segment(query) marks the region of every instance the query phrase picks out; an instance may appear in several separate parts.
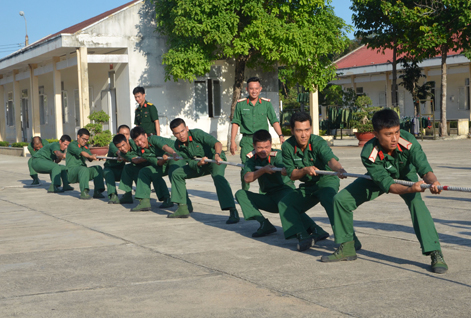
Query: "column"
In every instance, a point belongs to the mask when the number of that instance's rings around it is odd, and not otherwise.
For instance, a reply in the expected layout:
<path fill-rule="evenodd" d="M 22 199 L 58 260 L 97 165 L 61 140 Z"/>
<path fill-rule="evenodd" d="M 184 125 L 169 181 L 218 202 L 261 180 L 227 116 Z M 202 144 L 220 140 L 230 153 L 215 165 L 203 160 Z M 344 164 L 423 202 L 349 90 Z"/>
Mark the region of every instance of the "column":
<path fill-rule="evenodd" d="M 81 47 L 76 50 L 77 54 L 77 66 L 78 78 L 80 109 L 80 119 L 81 127 L 83 127 L 90 122 L 88 118 L 90 114 L 89 99 L 89 90 L 88 67 L 88 55 L 86 47 Z"/>
<path fill-rule="evenodd" d="M 57 70 L 57 64 L 60 60 L 60 57 L 53 57 L 53 89 L 54 93 L 53 97 L 54 103 L 54 111 L 55 133 L 55 138 L 60 139 L 63 134 L 63 130 L 62 107 L 61 84 L 61 74 L 59 70 Z M 76 136 L 71 136 L 72 139 Z"/>
<path fill-rule="evenodd" d="M 39 100 L 39 96 L 38 77 L 34 75 L 34 71 L 37 67 L 37 64 L 29 64 L 30 70 L 30 97 L 32 113 L 31 117 L 32 127 L 32 136 L 41 136 L 40 127 L 40 117 Z"/>
<path fill-rule="evenodd" d="M 389 77 L 391 73 L 390 72 L 386 72 L 386 99 L 387 107 L 392 107 L 392 85 L 391 81 Z"/>
<path fill-rule="evenodd" d="M 309 95 L 310 114 L 312 119 L 312 133 L 316 135 L 319 135 L 319 108 L 318 93 L 318 89 L 314 88 L 310 90 Z"/>
<path fill-rule="evenodd" d="M 18 72 L 18 70 L 14 70 L 13 73 L 13 101 L 14 105 L 15 123 L 16 138 L 16 142 L 21 142 L 22 140 L 22 132 L 21 111 L 22 111 L 21 106 L 21 94 L 19 82 L 16 79 Z"/>
<path fill-rule="evenodd" d="M 5 141 L 6 137 L 6 120 L 5 101 L 5 95 L 4 86 L 0 84 L 0 141 Z M 0 79 L 4 78 L 2 77 L 4 76 L 0 75 Z"/>
<path fill-rule="evenodd" d="M 355 79 L 355 75 L 352 75 L 351 78 L 351 84 L 355 94 L 356 94 L 356 86 Z"/>

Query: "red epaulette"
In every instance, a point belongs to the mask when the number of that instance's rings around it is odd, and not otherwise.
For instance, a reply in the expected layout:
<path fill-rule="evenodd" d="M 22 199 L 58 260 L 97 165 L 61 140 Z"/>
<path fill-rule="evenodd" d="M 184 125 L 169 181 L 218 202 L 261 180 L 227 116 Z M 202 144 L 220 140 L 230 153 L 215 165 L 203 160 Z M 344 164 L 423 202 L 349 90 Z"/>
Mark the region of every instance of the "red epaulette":
<path fill-rule="evenodd" d="M 370 161 L 374 163 L 378 155 L 379 155 L 381 161 L 382 160 L 384 159 L 384 155 L 382 151 L 379 150 L 377 146 L 375 146 L 370 154 L 369 158 L 368 158 Z"/>
<path fill-rule="evenodd" d="M 412 143 L 408 141 L 401 137 L 400 137 L 398 142 L 398 146 L 399 144 L 408 150 L 412 147 Z"/>

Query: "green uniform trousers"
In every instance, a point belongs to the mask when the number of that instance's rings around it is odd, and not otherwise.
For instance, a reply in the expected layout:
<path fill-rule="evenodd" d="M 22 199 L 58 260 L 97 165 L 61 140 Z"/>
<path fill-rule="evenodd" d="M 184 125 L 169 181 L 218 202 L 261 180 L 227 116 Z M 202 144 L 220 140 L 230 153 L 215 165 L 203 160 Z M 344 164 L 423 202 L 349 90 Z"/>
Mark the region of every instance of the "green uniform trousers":
<path fill-rule="evenodd" d="M 106 184 L 106 187 L 108 195 L 115 194 L 117 194 L 116 187 L 116 181 L 120 181 L 123 169 L 123 167 L 106 167 L 103 169 L 103 173 Z"/>
<path fill-rule="evenodd" d="M 156 184 L 159 188 L 155 189 L 160 201 L 162 201 L 170 197 L 167 185 L 163 179 L 164 176 L 168 175 L 169 166 L 166 164 L 162 166 L 155 166 L 151 165 L 144 167 L 140 170 L 137 178 L 136 187 L 135 198 L 138 199 L 150 198 L 151 192 L 150 184 L 154 180 L 154 188 Z"/>
<path fill-rule="evenodd" d="M 32 165 L 33 161 L 33 157 L 31 157 L 28 161 L 28 166 L 30 174 L 31 177 L 33 178 L 37 177 L 37 170 L 36 172 Z"/>
<path fill-rule="evenodd" d="M 256 220 L 257 217 L 263 217 L 259 210 L 263 210 L 272 213 L 279 213 L 279 205 L 278 205 L 282 198 L 294 191 L 294 189 L 286 185 L 285 187 L 277 191 L 270 192 L 265 194 L 254 193 L 246 190 L 241 189 L 237 191 L 235 195 L 236 199 L 240 205 L 244 216 L 245 220 Z M 301 216 L 303 219 L 303 223 L 309 224 L 313 224 L 312 220 L 305 213 Z"/>
<path fill-rule="evenodd" d="M 127 164 L 123 169 L 120 184 L 118 188 L 126 193 L 132 191 L 132 185 L 134 181 L 137 184 L 140 171 L 145 168 L 150 166 L 143 166 L 139 165 Z M 168 190 L 167 186 L 164 180 L 160 177 L 161 178 L 153 178 L 152 181 L 159 201 L 164 201 L 168 196 L 169 198 Z M 137 195 L 137 188 L 136 193 Z"/>
<path fill-rule="evenodd" d="M 89 167 L 81 166 L 77 166 L 68 169 L 68 179 L 70 183 L 79 183 L 80 190 L 82 193 L 85 189 L 89 189 L 89 181 L 93 179 L 94 185 L 94 190 L 100 192 L 104 192 L 105 188 L 103 176 L 103 170 L 101 166 L 93 166 Z"/>
<path fill-rule="evenodd" d="M 254 150 L 253 145 L 253 137 L 254 136 L 251 135 L 247 136 L 243 136 L 240 141 L 239 143 L 240 149 L 240 156 L 242 164 L 245 164 L 248 158 L 247 159 L 247 154 L 252 151 Z M 244 178 L 243 169 L 241 171 L 241 186 L 243 190 L 249 190 L 250 186 L 250 184 L 245 182 Z"/>
<path fill-rule="evenodd" d="M 311 208 L 320 202 L 326 211 L 331 225 L 333 221 L 333 199 L 339 190 L 340 181 L 337 177 L 329 176 L 324 176 L 316 184 L 308 186 L 302 185 L 291 193 L 287 195 L 280 201 L 279 206 L 280 216 L 284 233 L 285 239 L 296 238 L 299 232 L 304 236 L 308 235 L 307 230 L 316 223 L 309 217 L 306 218 L 306 212 Z"/>
<path fill-rule="evenodd" d="M 61 182 L 61 178 L 64 185 L 65 186 L 69 184 L 68 179 L 66 166 L 57 164 L 57 163 L 45 159 L 37 158 L 33 158 L 32 163 L 32 167 L 35 172 L 39 173 L 50 174 L 51 182 L 54 186 L 60 187 L 62 183 Z"/>
<path fill-rule="evenodd" d="M 373 181 L 359 178 L 341 191 L 334 197 L 334 221 L 333 228 L 336 243 L 341 243 L 353 240 L 353 211 L 359 206 L 365 202 L 373 200 L 384 193 Z M 421 193 L 409 193 L 401 196 L 409 208 L 415 233 L 421 245 L 422 253 L 426 254 L 432 251 L 441 249 L 437 232 L 432 218 L 429 211 L 421 197 Z M 419 177 L 414 173 L 406 176 L 406 180 L 417 182 Z"/>
<path fill-rule="evenodd" d="M 177 168 L 171 173 L 170 178 L 172 186 L 171 197 L 172 202 L 180 204 L 187 204 L 187 198 L 186 179 L 191 179 L 211 174 L 216 190 L 221 210 L 228 210 L 235 207 L 234 199 L 230 185 L 224 176 L 226 165 L 222 164 L 218 165 L 215 163 L 209 163 L 196 169 L 192 169 L 187 165 Z"/>

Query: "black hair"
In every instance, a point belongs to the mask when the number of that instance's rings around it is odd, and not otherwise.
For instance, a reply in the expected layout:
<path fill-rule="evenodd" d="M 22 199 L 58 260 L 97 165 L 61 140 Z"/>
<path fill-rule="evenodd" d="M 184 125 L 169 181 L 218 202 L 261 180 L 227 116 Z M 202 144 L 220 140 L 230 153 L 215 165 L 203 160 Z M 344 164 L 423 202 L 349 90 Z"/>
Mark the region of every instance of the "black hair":
<path fill-rule="evenodd" d="M 36 140 L 38 139 L 39 141 L 40 142 L 42 143 L 42 140 L 40 136 L 36 136 L 32 138 L 32 142 L 34 145 L 35 141 Z"/>
<path fill-rule="evenodd" d="M 257 142 L 264 142 L 268 141 L 272 142 L 272 137 L 269 131 L 263 129 L 256 131 L 253 135 L 253 142 L 254 146 Z"/>
<path fill-rule="evenodd" d="M 130 127 L 128 125 L 122 124 L 124 125 L 120 125 L 117 130 L 119 132 L 121 129 L 126 128 L 129 130 L 130 130 Z"/>
<path fill-rule="evenodd" d="M 116 146 L 117 145 L 122 142 L 124 141 L 125 142 L 127 141 L 125 136 L 122 134 L 118 134 L 113 137 L 113 142 Z"/>
<path fill-rule="evenodd" d="M 138 93 L 145 94 L 145 89 L 143 87 L 137 86 L 139 87 L 135 87 L 133 90 L 133 95 L 138 94 Z"/>
<path fill-rule="evenodd" d="M 249 83 L 254 82 L 259 82 L 257 83 L 261 84 L 260 79 L 257 77 L 252 77 L 247 80 L 247 85 L 248 87 Z"/>
<path fill-rule="evenodd" d="M 186 124 L 184 120 L 180 118 L 177 118 L 173 120 L 170 123 L 170 129 L 173 129 L 181 125 L 182 123 L 185 127 L 186 125 Z"/>
<path fill-rule="evenodd" d="M 133 140 L 140 136 L 140 135 L 144 135 L 146 134 L 145 130 L 141 127 L 140 126 L 136 126 L 130 131 L 130 135 Z"/>
<path fill-rule="evenodd" d="M 65 142 L 66 141 L 71 142 L 71 138 L 70 136 L 65 134 L 66 135 L 62 135 L 60 139 L 61 142 Z"/>
<path fill-rule="evenodd" d="M 78 130 L 77 135 L 80 137 L 84 135 L 90 136 L 90 132 L 86 129 L 84 128 L 82 128 Z"/>
<path fill-rule="evenodd" d="M 384 128 L 389 128 L 396 127 L 400 126 L 400 120 L 398 115 L 394 110 L 386 108 L 382 110 L 378 111 L 373 115 L 372 122 L 374 130 L 377 132 Z"/>
<path fill-rule="evenodd" d="M 309 121 L 309 122 L 312 127 L 312 119 L 310 115 L 308 113 L 300 111 L 301 112 L 295 112 L 291 117 L 290 122 L 290 126 L 293 130 L 295 126 L 295 122 L 302 122 Z"/>

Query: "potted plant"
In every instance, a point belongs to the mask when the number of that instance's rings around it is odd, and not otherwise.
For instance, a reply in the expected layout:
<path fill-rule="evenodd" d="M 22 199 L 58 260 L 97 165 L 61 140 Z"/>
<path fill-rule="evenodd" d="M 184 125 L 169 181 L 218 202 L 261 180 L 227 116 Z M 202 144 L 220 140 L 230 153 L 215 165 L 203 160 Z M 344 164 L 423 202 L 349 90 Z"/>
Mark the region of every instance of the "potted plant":
<path fill-rule="evenodd" d="M 90 151 L 92 154 L 96 154 L 100 156 L 107 156 L 109 144 L 112 139 L 112 133 L 108 130 L 103 130 L 103 124 L 109 121 L 110 116 L 103 111 L 95 111 L 91 113 L 88 117 L 91 122 L 84 127 L 90 132 L 90 145 L 91 143 Z"/>
<path fill-rule="evenodd" d="M 367 96 L 359 96 L 355 102 L 355 105 L 360 108 L 353 114 L 353 119 L 351 123 L 351 127 L 356 129 L 355 135 L 359 141 L 358 146 L 362 147 L 368 141 L 374 137 L 373 131 L 374 131 L 371 119 L 372 119 L 374 113 L 382 109 L 381 107 L 366 107 L 372 103 L 370 98 Z"/>

